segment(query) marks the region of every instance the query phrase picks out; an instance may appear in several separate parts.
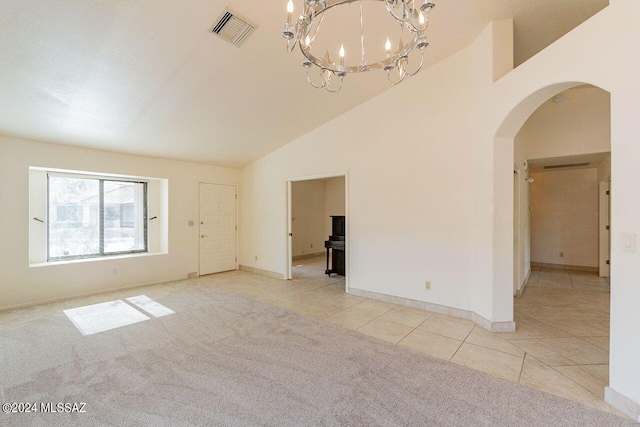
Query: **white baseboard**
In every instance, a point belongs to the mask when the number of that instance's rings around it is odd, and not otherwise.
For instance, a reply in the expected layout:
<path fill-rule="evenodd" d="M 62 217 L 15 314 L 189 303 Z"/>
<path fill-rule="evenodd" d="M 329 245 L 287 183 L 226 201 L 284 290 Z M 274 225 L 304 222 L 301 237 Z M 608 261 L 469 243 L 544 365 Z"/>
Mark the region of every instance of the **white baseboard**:
<path fill-rule="evenodd" d="M 240 270 L 249 272 L 266 276 L 279 279 L 283 279 L 283 281 L 285 277 L 283 273 L 272 272 L 272 271 L 262 269 L 243 265 L 240 265 L 239 268 Z"/>
<path fill-rule="evenodd" d="M 324 257 L 326 254 L 326 252 L 322 251 L 324 252 L 317 252 L 308 254 L 298 255 L 292 257 L 292 260 L 296 261 L 297 260 L 312 258 L 319 257 Z"/>
<path fill-rule="evenodd" d="M 523 282 L 519 290 L 516 291 L 516 296 L 521 298 L 527 285 L 531 274 L 531 269 L 530 267 Z"/>
<path fill-rule="evenodd" d="M 610 387 L 605 387 L 605 396 L 604 401 L 619 411 L 630 417 L 634 421 L 640 422 L 640 404 L 635 402 L 627 397 L 621 394 Z"/>
<path fill-rule="evenodd" d="M 598 267 L 586 266 L 573 265 L 557 264 L 537 262 L 531 262 L 532 267 L 544 268 L 566 270 L 570 270 L 592 272 L 598 272 L 599 268 Z"/>
<path fill-rule="evenodd" d="M 472 311 L 444 306 L 427 302 L 419 301 L 406 298 L 383 294 L 364 290 L 356 289 L 351 287 L 348 291 L 349 294 L 391 303 L 438 313 L 460 318 L 470 320 L 487 330 L 491 332 L 515 332 L 516 328 L 516 324 L 512 321 L 508 322 L 492 322 Z"/>

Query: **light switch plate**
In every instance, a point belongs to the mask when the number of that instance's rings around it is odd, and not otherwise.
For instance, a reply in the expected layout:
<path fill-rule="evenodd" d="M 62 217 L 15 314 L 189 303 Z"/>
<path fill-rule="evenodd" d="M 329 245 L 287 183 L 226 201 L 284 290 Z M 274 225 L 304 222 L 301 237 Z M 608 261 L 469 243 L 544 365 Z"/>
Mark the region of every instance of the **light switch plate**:
<path fill-rule="evenodd" d="M 627 252 L 636 252 L 636 234 L 632 233 L 623 233 L 622 236 L 622 244 L 623 248 L 622 249 Z"/>

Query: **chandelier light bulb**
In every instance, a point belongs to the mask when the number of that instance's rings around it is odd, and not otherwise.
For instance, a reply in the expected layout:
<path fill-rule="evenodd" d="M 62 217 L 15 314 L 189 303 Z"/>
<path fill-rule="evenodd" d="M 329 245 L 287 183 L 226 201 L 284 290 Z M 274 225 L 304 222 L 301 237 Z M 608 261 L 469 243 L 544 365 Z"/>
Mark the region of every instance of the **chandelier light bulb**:
<path fill-rule="evenodd" d="M 387 37 L 385 45 L 386 52 L 387 58 L 390 58 L 391 43 L 389 37 Z"/>
<path fill-rule="evenodd" d="M 423 13 L 421 11 L 419 14 L 419 22 L 420 26 L 424 26 L 425 22 L 425 18 Z"/>
<path fill-rule="evenodd" d="M 309 36 L 307 35 L 305 39 L 305 44 L 308 48 L 310 46 L 311 42 L 311 40 Z"/>
<path fill-rule="evenodd" d="M 294 7 L 293 0 L 289 0 L 289 1 L 287 5 L 287 21 L 290 25 L 292 21 L 293 10 L 294 12 Z"/>

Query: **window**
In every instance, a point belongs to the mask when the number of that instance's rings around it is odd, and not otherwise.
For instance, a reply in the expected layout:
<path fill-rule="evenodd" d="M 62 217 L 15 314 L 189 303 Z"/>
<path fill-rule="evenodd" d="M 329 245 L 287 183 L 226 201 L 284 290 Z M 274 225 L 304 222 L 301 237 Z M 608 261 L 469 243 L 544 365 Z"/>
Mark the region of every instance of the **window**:
<path fill-rule="evenodd" d="M 52 261 L 144 252 L 148 250 L 147 233 L 147 183 L 79 175 L 48 173 L 47 178 L 47 208 L 48 212 L 47 247 L 47 260 Z"/>

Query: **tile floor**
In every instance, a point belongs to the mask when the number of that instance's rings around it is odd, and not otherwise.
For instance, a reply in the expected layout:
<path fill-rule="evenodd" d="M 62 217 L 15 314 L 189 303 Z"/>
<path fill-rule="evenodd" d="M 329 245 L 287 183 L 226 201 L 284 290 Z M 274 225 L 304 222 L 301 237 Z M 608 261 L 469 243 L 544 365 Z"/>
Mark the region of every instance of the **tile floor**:
<path fill-rule="evenodd" d="M 515 316 L 517 331 L 513 333 L 490 333 L 471 321 L 346 294 L 344 276 L 324 276 L 324 257 L 318 257 L 294 262 L 294 281 L 285 281 L 242 272 L 230 272 L 196 279 L 226 290 L 310 316 L 402 346 L 516 382 L 596 408 L 622 415 L 603 401 L 604 387 L 608 385 L 609 311 L 609 283 L 594 273 L 534 268 L 523 296 L 515 300 Z M 222 275 L 227 280 L 216 280 Z"/>

